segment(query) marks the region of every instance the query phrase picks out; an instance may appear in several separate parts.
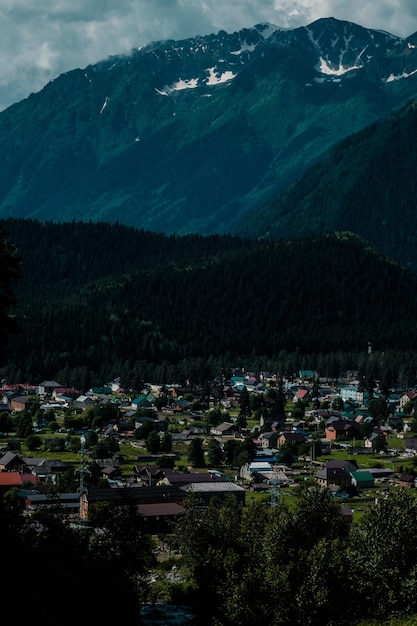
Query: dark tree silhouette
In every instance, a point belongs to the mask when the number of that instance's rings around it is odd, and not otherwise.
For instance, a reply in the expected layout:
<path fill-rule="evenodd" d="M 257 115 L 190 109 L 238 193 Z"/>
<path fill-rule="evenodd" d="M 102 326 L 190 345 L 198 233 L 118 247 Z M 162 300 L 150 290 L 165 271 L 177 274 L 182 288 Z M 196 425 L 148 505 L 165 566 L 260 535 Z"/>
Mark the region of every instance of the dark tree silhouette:
<path fill-rule="evenodd" d="M 7 241 L 5 233 L 0 228 L 0 366 L 6 356 L 9 334 L 17 330 L 17 322 L 11 311 L 16 302 L 15 294 L 13 290 L 14 283 L 19 277 L 21 273 L 22 260 L 18 253 L 16 248 Z"/>

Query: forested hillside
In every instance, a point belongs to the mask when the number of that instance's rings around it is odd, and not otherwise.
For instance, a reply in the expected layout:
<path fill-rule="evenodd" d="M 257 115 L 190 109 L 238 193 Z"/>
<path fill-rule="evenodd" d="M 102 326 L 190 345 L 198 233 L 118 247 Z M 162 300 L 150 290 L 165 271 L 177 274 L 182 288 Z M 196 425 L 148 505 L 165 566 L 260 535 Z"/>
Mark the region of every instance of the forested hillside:
<path fill-rule="evenodd" d="M 417 101 L 415 100 L 385 121 L 380 121 L 345 139 L 332 150 L 327 158 L 313 167 L 296 183 L 276 198 L 272 204 L 246 221 L 241 230 L 252 235 L 287 236 L 303 236 L 335 230 L 345 230 L 353 232 L 373 245 L 383 254 L 417 272 L 417 253 L 413 238 L 416 226 L 417 166 L 417 145 L 415 139 L 417 127 Z"/>
<path fill-rule="evenodd" d="M 166 237 L 117 226 L 76 223 L 62 225 L 13 220 L 3 225 L 23 256 L 23 276 L 16 288 L 20 332 L 10 340 L 8 360 L 1 372 L 3 378 L 19 382 L 53 378 L 65 385 L 83 388 L 118 375 L 128 382 L 135 378 L 165 382 L 174 379 L 200 381 L 217 375 L 223 369 L 245 365 L 254 369 L 279 369 L 288 374 L 310 366 L 332 377 L 357 365 L 370 340 L 383 357 L 375 363 L 377 377 L 384 376 L 388 384 L 394 384 L 400 368 L 415 376 L 414 352 L 417 348 L 417 276 L 382 257 L 354 235 L 342 233 L 288 241 L 258 242 L 229 237 Z M 399 352 L 408 351 L 407 361 L 401 361 Z"/>
<path fill-rule="evenodd" d="M 51 291 L 56 294 L 78 286 L 85 286 L 94 281 L 138 271 L 179 263 L 196 262 L 232 251 L 247 250 L 258 245 L 254 240 L 230 235 L 204 237 L 200 235 L 168 236 L 118 224 L 100 223 L 66 222 L 58 224 L 51 222 L 44 223 L 35 220 L 10 218 L 5 220 L 0 219 L 0 228 L 18 249 L 23 259 L 23 271 L 16 291 L 23 298 L 39 296 L 43 299 L 46 293 Z"/>

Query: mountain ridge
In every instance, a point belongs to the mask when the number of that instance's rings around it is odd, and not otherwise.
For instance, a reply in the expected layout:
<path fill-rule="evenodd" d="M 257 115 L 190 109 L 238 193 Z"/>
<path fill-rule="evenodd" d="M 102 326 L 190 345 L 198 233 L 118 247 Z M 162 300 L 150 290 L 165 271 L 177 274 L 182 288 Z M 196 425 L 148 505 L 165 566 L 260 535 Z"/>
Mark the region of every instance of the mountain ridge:
<path fill-rule="evenodd" d="M 46 85 L 44 89 L 0 113 L 0 217 L 27 217 L 44 221 L 84 220 L 116 222 L 167 234 L 203 234 L 234 232 L 250 216 L 321 159 L 334 144 L 350 134 L 386 116 L 417 95 L 417 66 L 416 35 L 404 38 L 325 17 L 305 27 L 284 30 L 266 23 L 238 31 L 176 41 L 153 42 L 127 55 L 117 55 L 95 65 L 65 73 Z"/>

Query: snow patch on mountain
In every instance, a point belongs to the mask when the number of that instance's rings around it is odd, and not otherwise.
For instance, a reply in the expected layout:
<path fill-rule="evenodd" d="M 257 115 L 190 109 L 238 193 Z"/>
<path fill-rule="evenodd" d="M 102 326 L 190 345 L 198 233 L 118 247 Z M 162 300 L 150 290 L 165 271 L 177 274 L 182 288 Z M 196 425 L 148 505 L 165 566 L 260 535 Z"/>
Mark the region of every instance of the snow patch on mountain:
<path fill-rule="evenodd" d="M 239 55 L 245 52 L 253 52 L 258 44 L 248 44 L 246 41 L 241 44 L 241 48 L 240 49 L 235 51 L 231 51 L 232 56 L 233 55 Z"/>
<path fill-rule="evenodd" d="M 180 79 L 171 85 L 166 85 L 161 89 L 155 88 L 155 90 L 159 95 L 168 96 L 174 92 L 189 89 L 193 89 L 199 86 L 199 78 L 193 78 L 186 80 L 180 78 Z M 238 75 L 229 70 L 219 73 L 215 66 L 205 70 L 208 75 L 207 79 L 202 82 L 210 86 L 228 82 Z"/>
<path fill-rule="evenodd" d="M 339 66 L 336 68 L 331 67 L 328 61 L 322 57 L 320 57 L 320 60 L 316 67 L 317 70 L 322 74 L 333 76 L 340 76 L 350 71 L 354 70 L 361 69 L 362 65 L 346 66 L 346 67 L 339 63 Z"/>
<path fill-rule="evenodd" d="M 216 67 L 208 68 L 209 76 L 206 82 L 208 86 L 209 85 L 214 85 L 226 82 L 236 77 L 238 75 L 231 71 L 227 71 L 223 72 L 219 75 L 216 71 Z"/>
<path fill-rule="evenodd" d="M 102 114 L 108 103 L 109 99 L 109 97 L 106 97 L 100 111 L 100 114 Z"/>
<path fill-rule="evenodd" d="M 155 90 L 161 95 L 167 96 L 176 91 L 181 91 L 187 89 L 192 89 L 198 87 L 198 78 L 192 78 L 188 80 L 184 80 L 180 78 L 177 82 L 171 85 L 166 85 L 161 89 L 156 88 Z"/>
<path fill-rule="evenodd" d="M 408 73 L 406 72 L 405 71 L 398 75 L 390 74 L 386 80 L 387 83 L 407 78 L 417 73 L 417 70 L 413 70 L 413 71 Z"/>

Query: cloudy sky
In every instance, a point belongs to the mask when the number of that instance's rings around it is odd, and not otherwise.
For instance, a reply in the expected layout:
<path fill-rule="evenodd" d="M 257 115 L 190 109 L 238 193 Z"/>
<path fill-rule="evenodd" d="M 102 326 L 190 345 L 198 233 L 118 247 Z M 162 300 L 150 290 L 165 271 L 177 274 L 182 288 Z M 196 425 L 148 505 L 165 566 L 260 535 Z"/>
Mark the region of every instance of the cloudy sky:
<path fill-rule="evenodd" d="M 179 39 L 215 33 L 222 29 L 231 32 L 263 22 L 268 22 L 284 28 L 304 26 L 321 17 L 333 17 L 354 22 L 368 28 L 381 29 L 405 38 L 417 31 L 417 0 L 0 0 L 0 110 L 40 89 L 48 82 L 67 70 L 84 67 L 113 55 L 124 53 L 153 41 L 163 39 Z"/>

